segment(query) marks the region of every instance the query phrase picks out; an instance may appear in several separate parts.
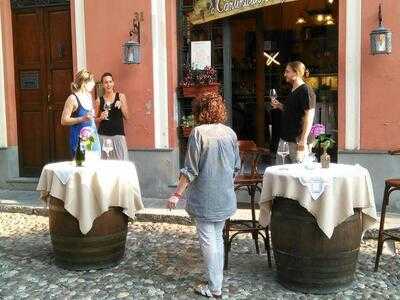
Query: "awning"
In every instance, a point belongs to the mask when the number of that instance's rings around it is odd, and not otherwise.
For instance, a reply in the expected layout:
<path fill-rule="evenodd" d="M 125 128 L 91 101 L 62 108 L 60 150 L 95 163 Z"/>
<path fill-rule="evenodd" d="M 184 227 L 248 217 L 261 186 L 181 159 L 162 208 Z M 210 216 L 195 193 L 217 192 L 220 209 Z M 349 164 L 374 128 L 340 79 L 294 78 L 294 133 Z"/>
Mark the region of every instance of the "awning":
<path fill-rule="evenodd" d="M 192 24 L 200 24 L 208 22 L 214 20 L 230 16 L 244 12 L 268 6 L 289 2 L 295 1 L 297 0 L 197 0 L 194 6 L 193 12 L 190 12 L 189 19 Z"/>

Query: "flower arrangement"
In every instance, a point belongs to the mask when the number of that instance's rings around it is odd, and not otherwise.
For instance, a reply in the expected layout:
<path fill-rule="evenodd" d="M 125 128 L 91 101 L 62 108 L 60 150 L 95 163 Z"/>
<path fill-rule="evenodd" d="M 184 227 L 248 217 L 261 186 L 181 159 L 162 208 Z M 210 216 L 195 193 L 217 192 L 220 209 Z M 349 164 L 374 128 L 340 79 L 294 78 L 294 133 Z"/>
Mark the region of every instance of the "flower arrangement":
<path fill-rule="evenodd" d="M 94 135 L 94 130 L 90 127 L 86 126 L 88 127 L 83 127 L 80 131 L 79 135 L 81 142 L 81 144 L 83 144 L 85 148 L 85 150 L 87 150 L 91 151 L 95 142 Z"/>
<path fill-rule="evenodd" d="M 330 136 L 330 134 L 326 134 L 325 130 L 325 126 L 322 124 L 314 124 L 311 129 L 311 134 L 314 138 L 313 145 L 313 149 L 315 149 L 322 148 L 326 153 L 326 151 L 334 146 L 335 142 Z"/>
<path fill-rule="evenodd" d="M 330 159 L 331 159 L 329 154 L 326 152 L 334 146 L 335 142 L 330 136 L 330 134 L 326 134 L 325 130 L 325 126 L 322 124 L 314 124 L 311 129 L 311 135 L 313 136 L 314 140 L 312 144 L 312 152 L 315 153 L 318 159 L 321 163 L 322 168 L 329 168 Z"/>
<path fill-rule="evenodd" d="M 208 85 L 217 83 L 217 70 L 210 66 L 206 67 L 202 70 L 198 69 L 193 69 L 188 65 L 184 65 L 183 70 L 183 79 L 180 84 L 183 87 L 187 87 L 199 85 Z"/>

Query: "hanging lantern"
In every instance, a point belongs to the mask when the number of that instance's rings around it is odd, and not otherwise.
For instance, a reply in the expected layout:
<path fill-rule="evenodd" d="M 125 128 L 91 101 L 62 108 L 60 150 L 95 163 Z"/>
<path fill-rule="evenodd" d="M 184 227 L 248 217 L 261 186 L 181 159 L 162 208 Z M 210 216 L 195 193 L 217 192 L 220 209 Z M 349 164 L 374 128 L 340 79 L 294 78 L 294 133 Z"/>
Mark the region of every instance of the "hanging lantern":
<path fill-rule="evenodd" d="M 140 21 L 143 21 L 143 14 L 135 13 L 135 16 L 133 20 L 133 25 L 132 29 L 129 33 L 130 37 L 130 40 L 129 40 L 123 44 L 122 49 L 123 47 L 123 63 L 126 64 L 139 64 L 141 59 L 140 50 L 141 50 L 140 39 Z"/>
<path fill-rule="evenodd" d="M 123 44 L 123 60 L 124 64 L 139 64 L 140 62 L 140 44 L 131 40 L 128 41 Z"/>
<path fill-rule="evenodd" d="M 392 32 L 388 29 L 383 26 L 382 20 L 381 3 L 379 6 L 379 26 L 370 33 L 370 41 L 371 53 L 372 55 L 383 54 L 390 54 L 392 50 Z"/>

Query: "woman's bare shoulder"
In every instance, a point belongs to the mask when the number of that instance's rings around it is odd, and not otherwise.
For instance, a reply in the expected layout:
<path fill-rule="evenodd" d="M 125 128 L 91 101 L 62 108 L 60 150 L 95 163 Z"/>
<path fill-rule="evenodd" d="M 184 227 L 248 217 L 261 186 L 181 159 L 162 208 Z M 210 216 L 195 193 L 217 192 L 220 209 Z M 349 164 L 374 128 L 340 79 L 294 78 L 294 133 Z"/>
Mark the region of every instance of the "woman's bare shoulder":
<path fill-rule="evenodd" d="M 74 105 L 74 106 L 77 105 L 77 100 L 75 95 L 74 94 L 70 94 L 67 99 L 66 102 L 66 103 Z"/>

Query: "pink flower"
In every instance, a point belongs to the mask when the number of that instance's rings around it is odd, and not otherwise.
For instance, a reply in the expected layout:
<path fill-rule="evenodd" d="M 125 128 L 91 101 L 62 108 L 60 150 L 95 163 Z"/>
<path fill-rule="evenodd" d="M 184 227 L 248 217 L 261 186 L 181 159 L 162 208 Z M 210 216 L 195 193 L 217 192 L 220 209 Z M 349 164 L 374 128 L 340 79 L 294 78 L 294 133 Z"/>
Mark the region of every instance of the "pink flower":
<path fill-rule="evenodd" d="M 314 138 L 317 138 L 319 135 L 324 134 L 325 134 L 325 126 L 322 124 L 314 124 L 311 129 L 311 132 L 310 132 Z"/>
<path fill-rule="evenodd" d="M 79 137 L 84 141 L 88 140 L 92 135 L 93 133 L 93 129 L 90 127 L 83 127 L 80 131 Z"/>

